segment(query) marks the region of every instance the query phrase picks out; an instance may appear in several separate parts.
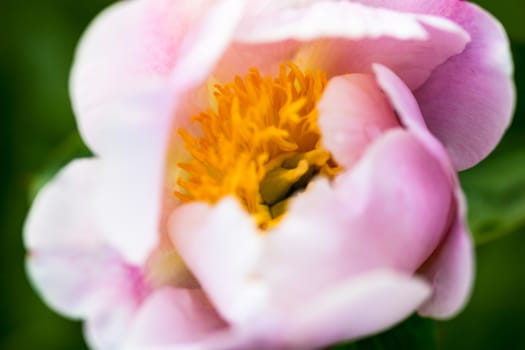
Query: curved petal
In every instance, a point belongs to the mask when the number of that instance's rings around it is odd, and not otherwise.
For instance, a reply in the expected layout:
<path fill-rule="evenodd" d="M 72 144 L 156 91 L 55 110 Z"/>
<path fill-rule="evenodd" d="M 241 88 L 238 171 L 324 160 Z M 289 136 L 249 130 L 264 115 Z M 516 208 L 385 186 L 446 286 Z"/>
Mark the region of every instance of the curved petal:
<path fill-rule="evenodd" d="M 204 16 L 190 33 L 186 36 L 181 48 L 180 58 L 171 74 L 172 81 L 175 87 L 182 90 L 196 86 L 208 77 L 216 65 L 218 61 L 232 40 L 233 36 L 238 24 L 241 19 L 245 9 L 245 0 L 222 0 L 224 1 L 215 2 L 209 7 L 207 15 Z"/>
<path fill-rule="evenodd" d="M 433 69 L 450 57 L 461 52 L 469 40 L 468 34 L 451 21 L 438 17 L 401 13 L 388 10 L 371 8 L 351 2 L 337 2 L 321 1 L 306 7 L 286 9 L 277 14 L 246 19 L 237 31 L 236 41 L 255 44 L 292 40 L 304 42 L 295 60 L 300 65 L 324 70 L 331 76 L 359 72 L 369 73 L 371 63 L 378 62 L 386 65 L 392 69 L 412 88 L 419 86 L 427 79 Z"/>
<path fill-rule="evenodd" d="M 399 322 L 413 313 L 416 309 L 431 293 L 430 287 L 423 281 L 414 277 L 387 270 L 370 271 L 359 277 L 341 283 L 304 306 L 298 314 L 294 315 L 290 337 L 296 348 L 314 348 L 326 346 L 334 343 L 361 337 L 384 330 Z"/>
<path fill-rule="evenodd" d="M 169 224 L 170 235 L 181 255 L 223 317 L 229 322 L 241 323 L 254 314 L 262 304 L 266 295 L 264 287 L 253 273 L 255 265 L 260 257 L 262 246 L 261 237 L 258 233 L 255 223 L 252 219 L 240 206 L 235 199 L 227 197 L 213 207 L 205 203 L 198 202 L 182 205 L 174 211 Z"/>
<path fill-rule="evenodd" d="M 284 309 L 293 308 L 341 281 L 377 268 L 385 268 L 414 273 L 440 243 L 447 226 L 452 199 L 452 188 L 449 177 L 440 164 L 426 149 L 415 136 L 406 131 L 397 129 L 388 131 L 374 142 L 353 169 L 339 176 L 331 187 L 325 179 L 314 182 L 291 202 L 288 212 L 280 224 L 267 236 L 268 246 L 264 256 L 263 272 L 275 292 L 278 304 Z"/>
<path fill-rule="evenodd" d="M 372 76 L 363 74 L 352 74 L 332 78 L 326 87 L 322 97 L 318 104 L 319 116 L 318 120 L 321 131 L 323 144 L 335 158 L 338 163 L 348 169 L 357 161 L 370 144 L 386 130 L 390 128 L 399 127 L 399 123 L 391 106 Z"/>
<path fill-rule="evenodd" d="M 440 247 L 425 264 L 421 271 L 433 284 L 433 296 L 422 308 L 419 312 L 425 315 L 442 318 L 452 317 L 463 306 L 469 296 L 473 280 L 473 267 L 474 263 L 472 243 L 466 226 L 465 211 L 465 205 L 459 183 L 450 160 L 443 147 L 428 131 L 414 96 L 402 81 L 392 72 L 385 67 L 376 64 L 374 68 L 378 82 L 388 96 L 403 122 L 437 158 L 441 161 L 443 168 L 449 172 L 455 188 L 456 206 L 456 215 L 452 220 L 450 231 L 446 234 Z"/>
<path fill-rule="evenodd" d="M 26 246 L 30 251 L 27 263 L 28 273 L 35 287 L 50 306 L 59 312 L 70 317 L 87 319 L 87 324 L 99 324 L 103 318 L 104 326 L 89 334 L 88 338 L 91 344 L 101 349 L 112 348 L 119 342 L 132 314 L 146 291 L 140 271 L 136 268 L 125 263 L 122 258 L 105 243 L 93 215 L 92 202 L 90 196 L 95 186 L 99 165 L 98 160 L 86 159 L 74 161 L 61 171 L 39 194 L 29 215 L 25 229 Z M 107 309 L 119 311 L 108 315 Z"/>
<path fill-rule="evenodd" d="M 251 43 L 233 42 L 224 53 L 217 65 L 212 75 L 214 79 L 224 83 L 230 82 L 234 80 L 235 76 L 244 74 L 248 72 L 250 68 L 257 68 L 262 75 L 276 76 L 278 74 L 280 65 L 284 62 L 293 61 L 298 52 L 301 47 L 300 43 L 292 41 L 284 41 L 273 43 L 258 43 L 260 44 Z"/>
<path fill-rule="evenodd" d="M 458 207 L 459 207 L 457 215 L 450 230 L 442 244 L 422 268 L 420 273 L 428 279 L 432 285 L 433 293 L 431 297 L 419 310 L 420 314 L 437 318 L 444 319 L 452 317 L 462 309 L 468 299 L 473 285 L 474 267 L 474 251 L 472 241 L 467 227 L 465 223 L 465 205 L 463 197 L 459 188 L 457 189 Z"/>
<path fill-rule="evenodd" d="M 216 2 L 208 0 L 191 1 L 183 0 L 137 0 L 119 2 L 106 10 L 95 19 L 84 35 L 78 48 L 71 74 L 70 88 L 73 107 L 78 120 L 81 133 L 88 144 L 97 154 L 104 154 L 112 144 L 100 144 L 98 134 L 102 129 L 107 133 L 120 134 L 119 126 L 125 126 L 129 121 L 126 117 L 107 113 L 106 109 L 111 109 L 114 100 L 131 93 L 146 82 L 173 79 L 171 88 L 165 90 L 165 94 L 172 95 L 181 89 L 186 90 L 208 75 L 229 41 L 237 21 L 236 17 L 240 17 L 244 6 L 244 0 L 231 0 Z M 151 117 L 151 122 L 156 123 L 155 117 Z"/>
<path fill-rule="evenodd" d="M 213 308 L 202 290 L 192 289 L 160 288 L 149 296 L 138 311 L 126 338 L 125 349 L 148 349 L 170 345 L 170 349 L 188 346 L 192 344 L 201 342 L 226 328 L 226 324 L 219 316 Z"/>
<path fill-rule="evenodd" d="M 468 31 L 472 37 L 472 41 L 461 55 L 454 57 L 435 70 L 427 82 L 415 92 L 429 128 L 446 146 L 457 169 L 461 170 L 473 166 L 489 154 L 498 143 L 510 122 L 515 104 L 515 90 L 512 80 L 512 67 L 508 39 L 500 23 L 477 6 L 466 2 L 458 2 L 458 7 L 452 17 Z"/>
<path fill-rule="evenodd" d="M 85 320 L 83 327 L 85 338 L 90 347 L 97 350 L 104 350 L 121 349 L 123 340 L 128 331 L 136 311 L 138 304 L 130 304 L 120 298 L 119 297 L 112 300 L 95 312 Z"/>
<path fill-rule="evenodd" d="M 99 160 L 101 165 L 98 173 L 97 185 L 93 190 L 93 201 L 95 201 L 95 218 L 106 241 L 112 245 L 130 262 L 141 266 L 159 240 L 159 227 L 163 192 L 164 170 L 168 132 L 171 121 L 170 103 L 162 91 L 165 84 L 155 84 L 144 86 L 133 93 L 114 101 L 110 107 L 98 110 L 112 117 L 96 134 L 100 145 L 108 145 L 107 151 Z M 109 123 L 115 123 L 108 128 Z"/>
<path fill-rule="evenodd" d="M 176 44 L 182 34 L 181 29 L 171 31 L 168 27 L 168 19 L 175 9 L 161 14 L 160 9 L 170 3 L 177 2 L 137 0 L 116 3 L 100 14 L 92 23 L 84 35 L 77 50 L 71 73 L 70 88 L 73 107 L 79 123 L 79 127 L 85 139 L 92 149 L 98 152 L 101 147 L 96 140 L 92 139 L 111 116 L 97 111 L 108 102 L 131 89 L 140 81 L 156 78 L 167 73 L 175 58 Z"/>
<path fill-rule="evenodd" d="M 391 9 L 403 12 L 418 13 L 427 13 L 443 15 L 450 14 L 453 12 L 455 5 L 460 1 L 456 0 L 443 0 L 431 1 L 409 0 L 351 0 L 368 6 L 370 6 Z"/>
<path fill-rule="evenodd" d="M 375 73 L 377 82 L 386 95 L 391 105 L 396 111 L 403 125 L 418 137 L 421 142 L 437 159 L 441 161 L 443 168 L 451 174 L 451 178 L 455 178 L 455 172 L 448 155 L 446 151 L 441 144 L 430 132 L 427 127 L 416 100 L 413 94 L 403 81 L 385 66 L 378 64 L 374 64 L 373 69 Z"/>
<path fill-rule="evenodd" d="M 424 13 L 446 17 L 457 23 L 469 33 L 472 40 L 460 55 L 453 57 L 435 70 L 427 82 L 417 90 L 415 94 L 429 128 L 447 148 L 457 169 L 462 170 L 473 166 L 485 157 L 497 144 L 510 122 L 515 105 L 515 90 L 512 80 L 513 66 L 507 36 L 502 26 L 495 18 L 475 4 L 464 1 L 449 0 L 435 1 L 401 0 L 396 1 L 386 0 L 358 0 L 369 6 L 374 6 L 415 13 Z"/>
<path fill-rule="evenodd" d="M 100 168 L 100 164 L 94 159 L 82 159 L 73 161 L 58 173 L 39 193 L 33 202 L 31 209 L 27 217 L 24 229 L 24 243 L 27 249 L 34 251 L 46 249 L 53 249 L 59 246 L 77 247 L 84 249 L 99 245 L 103 242 L 98 229 L 89 218 L 92 214 L 89 200 L 86 200 L 86 194 L 90 194 L 96 182 L 96 175 Z M 66 208 L 68 215 L 63 215 Z"/>
<path fill-rule="evenodd" d="M 186 92 L 210 71 L 227 43 L 235 25 L 235 18 L 224 17 L 225 11 L 242 13 L 243 0 L 222 1 L 211 5 L 206 1 L 198 2 L 157 0 L 153 1 L 138 0 L 111 8 L 94 23 L 80 46 L 72 76 L 72 94 L 80 128 L 88 144 L 101 157 L 104 164 L 96 194 L 98 205 L 97 220 L 102 223 L 104 236 L 129 261 L 136 264 L 144 263 L 151 251 L 158 244 L 166 154 L 171 126 L 186 115 L 175 114 L 176 106 Z M 206 48 L 206 60 L 195 61 L 195 54 L 200 53 Z M 109 56 L 99 54 L 108 48 Z M 114 47 L 106 47 L 115 41 L 119 44 Z M 129 57 L 131 62 L 120 65 Z M 208 40 L 212 31 L 213 43 Z M 163 65 L 156 60 L 162 58 Z M 203 7 L 206 15 L 202 16 Z"/>

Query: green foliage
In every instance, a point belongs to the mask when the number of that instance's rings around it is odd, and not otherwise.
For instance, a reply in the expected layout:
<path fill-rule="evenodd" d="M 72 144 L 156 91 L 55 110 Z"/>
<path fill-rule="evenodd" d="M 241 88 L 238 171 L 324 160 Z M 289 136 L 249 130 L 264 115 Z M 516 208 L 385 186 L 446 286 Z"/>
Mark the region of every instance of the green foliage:
<path fill-rule="evenodd" d="M 437 350 L 437 336 L 436 325 L 434 321 L 414 315 L 402 323 L 387 331 L 378 335 L 363 339 L 359 341 L 346 344 L 337 345 L 331 348 L 333 350 L 398 350 L 402 349 L 419 350 Z"/>
<path fill-rule="evenodd" d="M 516 136 L 512 138 L 507 138 L 498 151 L 472 170 L 467 171 L 461 174 L 461 181 L 468 200 L 469 210 L 468 219 L 476 244 L 483 244 L 511 233 L 516 232 L 525 225 L 525 165 L 525 150 L 524 146 L 525 138 Z"/>
<path fill-rule="evenodd" d="M 28 190 L 29 202 L 32 202 L 34 198 L 42 187 L 57 174 L 59 170 L 72 160 L 78 158 L 91 156 L 92 154 L 83 142 L 78 132 L 74 131 L 70 136 L 65 139 L 63 143 L 59 145 L 56 149 L 50 151 L 49 155 L 44 164 L 43 168 L 36 172 L 36 173 L 30 180 L 29 188 Z"/>

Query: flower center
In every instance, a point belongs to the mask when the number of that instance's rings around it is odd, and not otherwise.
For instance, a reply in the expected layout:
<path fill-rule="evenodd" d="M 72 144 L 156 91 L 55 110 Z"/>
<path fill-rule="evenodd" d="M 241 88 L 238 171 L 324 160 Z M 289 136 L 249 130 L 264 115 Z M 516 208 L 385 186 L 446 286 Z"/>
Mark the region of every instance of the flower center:
<path fill-rule="evenodd" d="M 293 63 L 282 64 L 277 77 L 261 76 L 257 69 L 252 68 L 244 78 L 237 76 L 233 82 L 223 85 L 215 85 L 213 107 L 193 117 L 192 122 L 197 123 L 202 133 L 195 137 L 182 128 L 178 131 L 184 142 L 186 149 L 192 157 L 189 161 L 177 164 L 186 173 L 176 181 L 181 191 L 176 191 L 175 195 L 184 202 L 199 201 L 215 203 L 225 196 L 234 195 L 254 218 L 261 229 L 266 229 L 275 225 L 285 213 L 288 200 L 293 194 L 304 189 L 310 180 L 318 174 L 332 178 L 340 169 L 327 150 L 322 147 L 320 130 L 317 122 L 318 116 L 317 104 L 327 83 L 326 75 L 321 72 L 303 72 Z"/>

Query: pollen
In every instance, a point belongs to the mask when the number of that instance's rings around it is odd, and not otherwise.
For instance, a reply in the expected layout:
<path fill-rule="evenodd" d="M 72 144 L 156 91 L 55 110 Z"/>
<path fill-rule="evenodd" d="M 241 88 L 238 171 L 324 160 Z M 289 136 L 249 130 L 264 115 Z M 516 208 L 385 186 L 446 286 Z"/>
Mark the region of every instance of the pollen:
<path fill-rule="evenodd" d="M 244 77 L 236 76 L 233 82 L 222 85 L 215 85 L 212 100 L 207 111 L 194 116 L 191 121 L 197 125 L 198 135 L 191 134 L 185 129 L 177 130 L 190 157 L 188 161 L 177 164 L 183 171 L 177 182 L 178 187 L 174 194 L 183 202 L 202 201 L 214 204 L 226 196 L 235 196 L 261 229 L 268 229 L 276 225 L 286 213 L 289 198 L 306 188 L 307 184 L 316 176 L 334 177 L 341 169 L 322 145 L 318 119 L 317 104 L 327 83 L 326 75 L 322 72 L 301 71 L 294 63 L 281 64 L 278 76 L 263 76 L 253 67 Z"/>

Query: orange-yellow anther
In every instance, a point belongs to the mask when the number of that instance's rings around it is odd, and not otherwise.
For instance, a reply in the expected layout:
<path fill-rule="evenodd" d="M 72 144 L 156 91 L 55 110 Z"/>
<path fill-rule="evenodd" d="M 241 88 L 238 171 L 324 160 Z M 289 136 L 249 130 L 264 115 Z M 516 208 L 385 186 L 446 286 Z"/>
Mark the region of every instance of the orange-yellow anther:
<path fill-rule="evenodd" d="M 179 133 L 192 160 L 177 165 L 186 172 L 177 182 L 179 189 L 174 194 L 185 202 L 198 200 L 213 203 L 228 195 L 236 196 L 247 211 L 252 214 L 261 228 L 267 228 L 275 224 L 285 211 L 287 198 L 297 191 L 302 189 L 313 176 L 321 174 L 331 177 L 340 170 L 327 151 L 322 147 L 320 131 L 317 123 L 318 113 L 316 106 L 327 83 L 326 76 L 321 72 L 303 72 L 293 63 L 281 65 L 278 77 L 262 76 L 257 69 L 252 68 L 244 78 L 237 76 L 231 84 L 215 85 L 214 108 L 193 117 L 192 121 L 198 124 L 202 132 L 198 137 L 180 128 Z"/>

